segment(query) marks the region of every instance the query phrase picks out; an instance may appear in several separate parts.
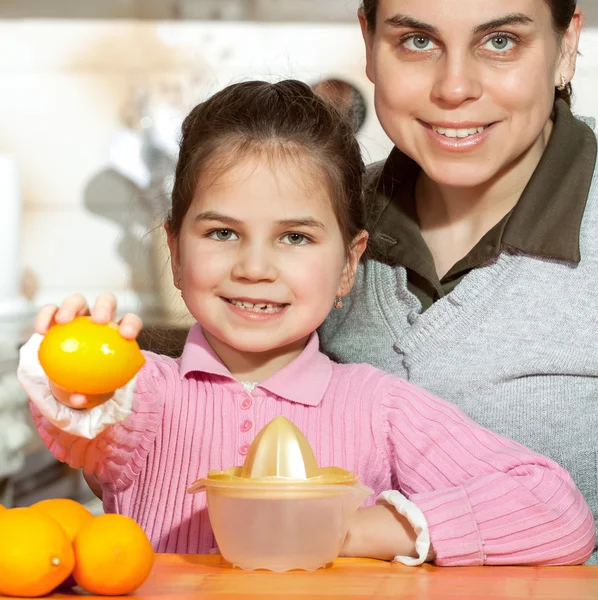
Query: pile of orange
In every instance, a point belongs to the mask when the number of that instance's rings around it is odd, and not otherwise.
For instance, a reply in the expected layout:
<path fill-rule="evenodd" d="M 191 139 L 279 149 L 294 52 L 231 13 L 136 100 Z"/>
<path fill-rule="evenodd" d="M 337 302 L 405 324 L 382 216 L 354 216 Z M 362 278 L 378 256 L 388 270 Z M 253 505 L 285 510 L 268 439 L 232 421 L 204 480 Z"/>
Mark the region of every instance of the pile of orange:
<path fill-rule="evenodd" d="M 60 498 L 42 501 L 27 508 L 4 509 L 0 506 L 0 595 L 34 597 L 47 595 L 58 587 L 68 585 L 79 585 L 90 593 L 100 595 L 125 595 L 137 589 L 147 578 L 153 565 L 154 553 L 147 536 L 135 521 L 123 515 L 108 514 L 95 517 L 84 507 L 73 500 Z"/>
<path fill-rule="evenodd" d="M 119 331 L 119 327 L 116 323 L 99 324 L 92 321 L 90 317 L 81 316 L 66 324 L 56 324 L 51 327 L 41 342 L 38 354 L 40 363 L 48 378 L 59 386 L 72 392 L 88 396 L 108 394 L 124 386 L 144 364 L 145 360 L 136 341 L 123 338 Z"/>

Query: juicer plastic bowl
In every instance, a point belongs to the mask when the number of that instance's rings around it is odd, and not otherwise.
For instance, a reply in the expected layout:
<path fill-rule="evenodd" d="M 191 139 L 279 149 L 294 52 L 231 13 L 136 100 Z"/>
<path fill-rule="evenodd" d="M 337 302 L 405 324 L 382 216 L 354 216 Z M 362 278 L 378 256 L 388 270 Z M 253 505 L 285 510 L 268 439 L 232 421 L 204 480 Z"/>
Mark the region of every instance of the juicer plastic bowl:
<path fill-rule="evenodd" d="M 347 533 L 350 518 L 363 501 L 373 492 L 364 485 L 278 486 L 274 491 L 271 486 L 256 484 L 244 488 L 241 495 L 238 488 L 215 485 L 206 488 L 209 516 L 219 549 L 223 557 L 232 564 L 246 570 L 265 569 L 276 571 L 285 571 L 293 569 L 314 570 L 325 566 L 338 556 Z"/>
<path fill-rule="evenodd" d="M 189 489 L 189 493 L 206 492 L 209 517 L 219 549 L 224 558 L 236 566 L 249 570 L 262 568 L 277 571 L 296 569 L 314 570 L 327 564 L 338 556 L 347 533 L 351 517 L 361 504 L 374 491 L 359 483 L 354 473 L 335 466 L 320 468 L 308 441 L 299 429 L 285 417 L 278 416 L 262 428 L 252 443 L 243 466 L 231 467 L 223 471 L 210 471 L 207 476 L 194 482 Z"/>

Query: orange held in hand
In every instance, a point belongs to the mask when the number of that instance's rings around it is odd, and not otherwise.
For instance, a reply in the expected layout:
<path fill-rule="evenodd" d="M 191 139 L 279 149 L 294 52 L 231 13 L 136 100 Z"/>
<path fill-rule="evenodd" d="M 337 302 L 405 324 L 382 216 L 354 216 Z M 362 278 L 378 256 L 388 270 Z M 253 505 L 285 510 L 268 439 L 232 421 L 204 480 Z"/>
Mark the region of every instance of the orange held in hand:
<path fill-rule="evenodd" d="M 74 547 L 76 563 L 73 575 L 78 584 L 92 594 L 107 595 L 122 595 L 130 593 L 139 587 L 148 576 L 153 566 L 154 554 L 150 541 L 140 526 L 133 520 L 123 515 L 106 514 L 96 517 L 81 528 L 74 540 Z"/>
<path fill-rule="evenodd" d="M 59 386 L 72 392 L 88 396 L 110 393 L 123 386 L 132 378 L 143 365 L 145 360 L 136 341 L 128 340 L 121 336 L 118 326 L 114 323 L 97 324 L 88 317 L 78 317 L 69 323 L 53 325 L 43 339 L 39 349 L 39 361 L 49 379 Z"/>
<path fill-rule="evenodd" d="M 72 544 L 59 524 L 50 517 L 38 511 L 27 508 L 16 508 L 0 512 L 0 595 L 27 597 L 41 596 L 49 593 L 64 581 L 72 571 L 74 566 L 74 556 Z"/>

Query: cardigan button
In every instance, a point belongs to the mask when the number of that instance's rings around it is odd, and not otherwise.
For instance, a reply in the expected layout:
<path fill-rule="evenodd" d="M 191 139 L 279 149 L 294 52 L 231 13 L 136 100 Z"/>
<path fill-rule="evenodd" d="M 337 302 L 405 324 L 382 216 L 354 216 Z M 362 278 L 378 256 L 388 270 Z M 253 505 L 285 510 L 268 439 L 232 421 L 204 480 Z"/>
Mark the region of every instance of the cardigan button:
<path fill-rule="evenodd" d="M 249 445 L 247 444 L 243 444 L 239 449 L 239 453 L 242 455 L 246 455 L 248 453 L 249 449 Z"/>
<path fill-rule="evenodd" d="M 250 431 L 253 425 L 252 421 L 248 420 L 244 420 L 241 424 L 241 426 L 240 428 L 243 433 Z"/>

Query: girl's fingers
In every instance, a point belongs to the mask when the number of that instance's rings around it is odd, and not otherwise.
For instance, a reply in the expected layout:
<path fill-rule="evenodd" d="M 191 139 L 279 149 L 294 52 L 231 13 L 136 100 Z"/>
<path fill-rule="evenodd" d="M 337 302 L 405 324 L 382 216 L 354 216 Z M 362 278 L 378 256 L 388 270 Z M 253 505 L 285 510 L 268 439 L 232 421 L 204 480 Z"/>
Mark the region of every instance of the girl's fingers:
<path fill-rule="evenodd" d="M 87 315 L 89 314 L 89 309 L 87 301 L 83 295 L 79 294 L 75 294 L 64 300 L 54 317 L 56 322 L 62 324 L 72 321 L 76 316 Z"/>
<path fill-rule="evenodd" d="M 128 312 L 121 320 L 119 324 L 119 329 L 120 333 L 124 338 L 129 339 L 134 339 L 138 336 L 143 326 L 141 318 L 134 314 Z"/>
<path fill-rule="evenodd" d="M 55 315 L 58 310 L 58 307 L 54 305 L 44 305 L 39 311 L 36 318 L 35 325 L 35 332 L 39 334 L 44 335 L 48 332 L 49 328 L 54 324 L 54 319 Z"/>
<path fill-rule="evenodd" d="M 69 401 L 72 408 L 79 409 L 85 408 L 87 404 L 87 399 L 84 395 L 80 394 L 70 394 Z"/>
<path fill-rule="evenodd" d="M 111 294 L 100 294 L 98 297 L 91 313 L 92 320 L 97 323 L 107 323 L 114 320 L 116 315 L 116 298 Z"/>

